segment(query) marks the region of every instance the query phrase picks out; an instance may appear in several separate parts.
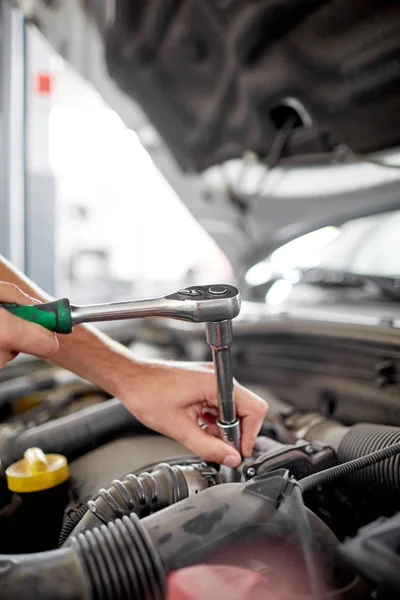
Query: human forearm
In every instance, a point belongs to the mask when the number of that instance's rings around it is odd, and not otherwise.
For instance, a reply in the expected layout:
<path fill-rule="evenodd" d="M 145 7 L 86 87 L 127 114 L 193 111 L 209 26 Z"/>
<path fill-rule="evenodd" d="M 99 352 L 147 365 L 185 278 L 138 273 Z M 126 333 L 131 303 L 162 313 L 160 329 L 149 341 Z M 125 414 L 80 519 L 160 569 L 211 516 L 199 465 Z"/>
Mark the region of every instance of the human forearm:
<path fill-rule="evenodd" d="M 74 372 L 80 376 L 89 380 L 103 388 L 112 395 L 118 395 L 120 376 L 119 372 L 124 363 L 128 361 L 133 375 L 136 368 L 140 371 L 144 368 L 134 363 L 130 354 L 124 347 L 92 327 L 80 325 L 75 328 L 72 334 L 58 336 L 60 348 L 52 362 Z M 0 281 L 5 281 L 17 286 L 28 295 L 41 301 L 50 301 L 52 297 L 37 286 L 5 260 L 0 257 Z"/>
<path fill-rule="evenodd" d="M 51 359 L 54 363 L 70 370 L 100 386 L 112 395 L 117 397 L 146 425 L 177 440 L 208 461 L 223 463 L 230 467 L 237 466 L 241 461 L 240 453 L 216 437 L 217 429 L 215 422 L 208 423 L 208 433 L 199 427 L 198 421 L 203 418 L 205 410 L 212 409 L 214 416 L 218 405 L 218 394 L 215 374 L 207 366 L 201 365 L 162 363 L 138 363 L 127 349 L 96 330 L 82 325 L 75 327 L 73 334 L 56 336 L 38 325 L 24 321 L 2 309 L 0 316 L 0 367 L 17 353 L 23 351 Z M 244 456 L 249 456 L 267 409 L 265 402 L 235 382 L 235 399 L 238 415 L 241 419 L 242 431 L 241 451 Z M 0 282 L 5 300 L 28 304 L 35 298 L 46 302 L 50 297 L 7 263 L 0 260 Z M 11 289 L 10 282 L 19 288 Z M 40 340 L 40 347 L 36 340 Z"/>
<path fill-rule="evenodd" d="M 2 281 L 16 285 L 23 291 L 31 297 L 43 301 L 48 301 L 52 299 L 50 295 L 46 293 L 37 286 L 22 273 L 16 269 L 0 255 L 0 281 Z"/>

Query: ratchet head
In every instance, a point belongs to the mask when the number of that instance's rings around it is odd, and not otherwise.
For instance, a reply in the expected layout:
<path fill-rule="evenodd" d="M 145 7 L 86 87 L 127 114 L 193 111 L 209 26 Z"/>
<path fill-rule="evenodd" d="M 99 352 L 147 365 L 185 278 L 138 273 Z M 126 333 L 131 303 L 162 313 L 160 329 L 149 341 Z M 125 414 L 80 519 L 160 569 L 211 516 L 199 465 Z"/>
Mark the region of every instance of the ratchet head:
<path fill-rule="evenodd" d="M 177 291 L 177 292 L 166 297 L 167 300 L 175 301 L 180 304 L 177 311 L 178 317 L 197 322 L 219 322 L 232 319 L 239 315 L 241 304 L 239 290 L 233 286 L 217 284 L 206 286 L 191 286 Z"/>

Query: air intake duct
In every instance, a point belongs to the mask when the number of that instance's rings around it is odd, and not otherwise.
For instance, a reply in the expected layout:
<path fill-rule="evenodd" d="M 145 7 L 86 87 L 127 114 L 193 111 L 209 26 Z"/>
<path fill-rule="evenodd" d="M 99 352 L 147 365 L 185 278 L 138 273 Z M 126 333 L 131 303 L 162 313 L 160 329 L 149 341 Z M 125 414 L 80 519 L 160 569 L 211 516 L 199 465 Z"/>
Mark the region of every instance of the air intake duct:
<path fill-rule="evenodd" d="M 365 519 L 372 519 L 386 513 L 391 514 L 398 509 L 400 502 L 400 453 L 383 461 L 352 474 L 346 477 L 345 484 L 350 492 L 356 496 L 360 506 L 365 514 Z M 400 428 L 366 423 L 354 425 L 342 439 L 337 452 L 340 464 L 366 455 L 386 447 L 400 442 Z"/>
<path fill-rule="evenodd" d="M 171 571 L 198 563 L 213 562 L 245 566 L 254 558 L 257 564 L 264 563 L 268 572 L 268 582 L 280 597 L 308 598 L 310 590 L 304 556 L 304 541 L 298 530 L 298 523 L 304 508 L 299 512 L 292 493 L 295 485 L 288 480 L 288 471 L 282 470 L 258 477 L 246 483 L 231 483 L 213 487 L 141 520 L 134 513 L 72 537 L 69 547 L 38 554 L 0 556 L 0 587 L 2 600 L 37 600 L 164 600 L 166 591 L 166 577 Z M 318 571 L 323 587 L 330 592 L 352 584 L 353 573 L 338 567 L 334 557 L 337 541 L 331 531 L 313 514 L 308 511 L 309 531 L 307 547 L 318 562 Z M 291 568 L 290 582 L 287 576 L 288 563 Z"/>

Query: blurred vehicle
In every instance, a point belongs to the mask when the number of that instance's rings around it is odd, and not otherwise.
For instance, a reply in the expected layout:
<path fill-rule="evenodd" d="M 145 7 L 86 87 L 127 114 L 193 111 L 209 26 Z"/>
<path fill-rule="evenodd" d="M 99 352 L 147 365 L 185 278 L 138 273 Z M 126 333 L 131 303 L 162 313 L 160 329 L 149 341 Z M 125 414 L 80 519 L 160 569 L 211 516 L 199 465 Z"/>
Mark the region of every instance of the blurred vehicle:
<path fill-rule="evenodd" d="M 348 221 L 339 227 L 326 227 L 300 237 L 282 246 L 264 260 L 251 267 L 244 277 L 254 298 L 261 298 L 266 290 L 265 300 L 267 304 L 288 306 L 300 303 L 313 305 L 318 296 L 324 305 L 335 304 L 340 296 L 351 302 L 351 291 L 357 289 L 356 297 L 362 313 L 363 297 L 359 290 L 364 287 L 364 302 L 370 301 L 375 287 L 375 302 L 380 303 L 389 295 L 394 302 L 398 297 L 400 265 L 398 255 L 396 251 L 400 234 L 400 211 L 390 211 Z M 279 299 L 275 290 L 281 288 L 283 296 Z M 392 310 L 396 311 L 395 305 Z"/>

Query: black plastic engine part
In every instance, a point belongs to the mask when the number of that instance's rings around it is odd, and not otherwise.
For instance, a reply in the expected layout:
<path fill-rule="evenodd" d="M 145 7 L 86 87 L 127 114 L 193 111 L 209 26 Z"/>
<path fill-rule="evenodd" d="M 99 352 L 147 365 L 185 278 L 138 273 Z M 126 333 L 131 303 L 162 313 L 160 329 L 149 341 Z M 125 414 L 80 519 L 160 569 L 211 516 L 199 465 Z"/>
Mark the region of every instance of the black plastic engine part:
<path fill-rule="evenodd" d="M 164 463 L 157 465 L 151 473 L 143 472 L 137 476 L 133 474 L 128 474 L 123 481 L 114 480 L 108 489 L 101 489 L 94 499 L 88 501 L 86 510 L 71 533 L 75 536 L 80 532 L 90 530 L 102 524 L 106 524 L 134 511 L 139 517 L 143 517 L 183 500 L 219 483 L 218 471 L 199 461 L 197 464 L 174 466 Z M 59 544 L 64 543 L 68 537 L 67 533 L 70 529 L 70 525 L 67 521 L 61 533 Z"/>
<path fill-rule="evenodd" d="M 367 581 L 371 583 L 376 592 L 374 597 L 380 600 L 397 600 L 400 596 L 400 513 L 389 519 L 381 519 L 360 529 L 356 537 L 347 541 L 339 547 L 339 552 Z"/>
<path fill-rule="evenodd" d="M 311 443 L 318 442 L 330 447 L 336 452 L 343 438 L 349 432 L 349 427 L 345 426 L 341 423 L 332 419 L 327 418 L 319 413 L 315 413 L 295 410 L 284 416 L 282 420 L 284 428 L 287 430 L 292 442 L 298 439 L 304 439 Z"/>
<path fill-rule="evenodd" d="M 12 500 L 17 499 L 16 508 L 11 514 L 7 515 L 7 506 L 3 510 L 6 515 L 4 519 L 0 518 L 0 553 L 8 554 L 38 552 L 50 550 L 56 547 L 62 524 L 64 512 L 69 499 L 69 480 L 58 485 L 44 491 L 15 494 Z"/>
<path fill-rule="evenodd" d="M 289 481 L 287 471 L 282 470 L 253 479 L 245 484 L 232 483 L 214 487 L 141 520 L 134 513 L 72 538 L 70 547 L 46 553 L 14 556 L 0 556 L 0 586 L 2 600 L 21 598 L 28 600 L 121 600 L 139 598 L 162 600 L 165 589 L 165 577 L 171 570 L 203 562 L 217 562 L 225 554 L 224 562 L 250 567 L 252 558 L 265 563 L 269 582 L 278 591 L 288 584 L 287 565 L 292 558 L 291 582 L 297 583 L 294 571 L 300 576 L 301 585 L 297 587 L 293 596 L 305 597 L 310 590 L 304 574 L 304 559 L 301 538 L 296 530 L 298 515 L 290 499 L 293 486 Z M 337 540 L 330 530 L 314 515 L 307 511 L 310 523 L 309 549 L 317 559 L 322 583 L 330 589 L 351 585 L 354 580 L 352 571 L 338 565 L 334 556 Z M 275 580 L 274 573 L 280 574 L 279 583 Z"/>
<path fill-rule="evenodd" d="M 112 479 L 123 479 L 127 473 L 139 474 L 144 471 L 149 471 L 162 462 L 179 465 L 197 461 L 197 457 L 173 439 L 156 434 L 139 435 L 131 433 L 99 447 L 89 452 L 69 464 L 74 498 L 81 504 L 93 498 L 101 487 L 108 488 Z"/>
<path fill-rule="evenodd" d="M 286 468 L 295 479 L 301 479 L 307 476 L 332 466 L 337 463 L 334 451 L 330 448 L 317 442 L 311 444 L 303 440 L 294 445 L 285 445 L 275 440 L 265 437 L 257 439 L 257 448 L 264 452 L 259 458 L 244 469 L 244 473 L 247 479 L 274 470 L 281 468 Z"/>
<path fill-rule="evenodd" d="M 89 509 L 88 505 L 86 502 L 81 505 L 75 508 L 68 510 L 65 515 L 61 530 L 58 541 L 58 547 L 60 547 L 64 544 L 75 528 L 87 512 Z"/>
<path fill-rule="evenodd" d="M 65 416 L 86 407 L 85 402 L 89 407 L 111 398 L 107 393 L 86 381 L 78 380 L 73 381 L 57 385 L 49 391 L 43 392 L 41 398 L 40 402 L 31 408 L 15 415 L 11 420 L 11 424 L 26 426 L 38 426 L 51 420 Z M 10 418 L 6 423 L 10 425 Z"/>
<path fill-rule="evenodd" d="M 58 546 L 62 546 L 83 517 L 89 511 L 88 501 L 97 499 L 99 495 L 97 491 L 84 501 L 76 508 L 71 509 L 66 512 L 61 532 L 59 537 Z M 138 449 L 138 437 L 134 436 L 135 437 L 118 440 L 106 445 L 85 456 L 93 454 L 92 459 L 93 468 L 90 474 L 93 475 L 93 469 L 96 473 L 100 470 L 102 465 L 93 464 L 94 458 L 106 456 L 108 460 L 105 466 L 109 467 L 115 472 L 116 465 L 112 461 L 110 466 L 110 457 L 107 453 L 111 446 L 114 453 L 127 447 L 130 450 Z M 139 438 L 140 441 L 146 444 L 145 448 L 148 449 L 148 445 L 152 446 L 149 453 L 154 452 L 154 446 L 157 446 L 157 442 L 162 442 L 159 449 L 167 447 L 174 444 L 179 445 L 172 440 L 158 436 L 152 436 L 148 435 L 145 440 Z M 196 457 L 190 456 L 169 458 L 168 463 L 170 467 L 182 466 L 186 467 L 195 465 Z M 139 477 L 144 471 L 152 473 L 160 463 L 156 463 L 141 467 L 141 469 L 131 474 Z M 77 492 L 76 485 L 76 475 L 73 475 L 72 467 L 70 470 L 74 480 L 74 496 Z M 90 462 L 84 471 L 89 476 Z M 119 463 L 124 460 L 124 456 L 119 456 Z M 135 461 L 132 455 L 129 462 Z M 129 447 L 129 442 L 132 442 L 132 448 Z M 82 475 L 80 468 L 78 472 L 81 477 Z M 112 477 L 108 477 L 107 482 L 108 483 Z M 156 511 L 156 506 L 151 509 Z M 86 457 L 84 457 L 86 464 Z M 107 467 L 105 473 L 107 474 Z"/>
<path fill-rule="evenodd" d="M 288 480 L 288 472 L 283 469 L 254 478 L 245 484 L 225 484 L 206 491 L 195 498 L 189 498 L 160 512 L 145 518 L 142 522 L 159 551 L 163 564 L 169 572 L 186 566 L 201 563 L 231 564 L 250 567 L 256 562 L 259 570 L 264 565 L 270 587 L 276 592 L 277 597 L 309 597 L 310 590 L 304 553 L 305 549 L 303 532 L 298 529 L 300 517 L 292 492 L 295 485 Z M 348 570 L 342 570 L 334 557 L 335 537 L 316 515 L 305 509 L 310 526 L 307 543 L 307 551 L 318 560 L 318 568 L 321 585 L 325 588 L 346 587 L 353 579 Z M 291 578 L 287 577 L 287 565 L 291 564 Z M 337 570 L 334 584 L 331 569 Z"/>
<path fill-rule="evenodd" d="M 332 482 L 336 479 L 346 476 L 381 463 L 392 458 L 396 458 L 400 453 L 400 443 L 396 443 L 361 457 L 339 465 L 332 467 L 321 472 L 315 473 L 306 477 L 298 483 L 303 493 L 320 485 Z"/>
<path fill-rule="evenodd" d="M 365 514 L 366 519 L 371 520 L 383 514 L 392 514 L 399 508 L 400 494 L 400 455 L 396 454 L 387 459 L 362 470 L 347 477 L 345 481 L 346 488 L 356 499 L 360 508 Z M 340 464 L 366 455 L 393 444 L 400 444 L 400 428 L 388 426 L 371 424 L 359 424 L 352 427 L 343 439 L 338 449 L 338 457 Z"/>
<path fill-rule="evenodd" d="M 68 460 L 72 460 L 95 448 L 128 432 L 144 433 L 150 431 L 139 422 L 116 398 L 95 406 L 33 428 L 29 428 L 7 434 L 3 429 L 2 434 L 3 443 L 0 453 L 1 467 L 3 471 L 11 464 L 21 458 L 25 450 L 31 447 L 40 447 L 44 453 L 58 453 L 66 456 Z"/>

